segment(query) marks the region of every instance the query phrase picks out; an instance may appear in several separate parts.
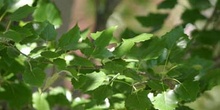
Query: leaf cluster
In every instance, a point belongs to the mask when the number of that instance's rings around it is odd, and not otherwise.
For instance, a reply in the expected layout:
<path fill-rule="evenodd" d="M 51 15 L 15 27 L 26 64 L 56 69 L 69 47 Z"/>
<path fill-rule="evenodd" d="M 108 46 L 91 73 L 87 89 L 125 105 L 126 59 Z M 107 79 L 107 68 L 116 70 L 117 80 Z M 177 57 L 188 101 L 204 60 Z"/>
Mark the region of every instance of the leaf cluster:
<path fill-rule="evenodd" d="M 128 34 L 130 30 L 126 30 L 122 35 L 121 41 L 115 40 L 114 33 L 117 27 L 112 27 L 99 32 L 89 34 L 90 38 L 85 35 L 88 31 L 81 31 L 77 25 L 72 28 L 58 39 L 57 35 L 56 28 L 61 25 L 61 20 L 60 13 L 52 2 L 43 0 L 35 1 L 34 6 L 25 5 L 11 12 L 12 5 L 16 2 L 9 0 L 0 0 L 0 85 L 0 105 L 3 105 L 10 109 L 28 109 L 47 110 L 59 107 L 66 109 L 82 110 L 85 109 L 105 109 L 152 110 L 157 109 L 161 110 L 190 109 L 183 104 L 196 100 L 204 91 L 206 91 L 219 84 L 219 65 L 211 59 L 219 58 L 219 54 L 220 40 L 218 36 L 220 31 L 216 25 L 211 25 L 212 22 L 219 22 L 214 13 L 211 18 L 207 18 L 200 12 L 213 7 L 208 0 L 198 3 L 193 0 L 189 0 L 191 7 L 183 12 L 182 17 L 183 23 L 163 35 L 159 37 L 149 33 L 132 34 Z M 137 20 L 143 25 L 152 29 L 152 33 L 160 29 L 169 14 L 151 13 L 147 16 L 143 17 L 137 17 Z M 203 30 L 196 29 L 192 34 L 192 39 L 184 33 L 184 29 L 187 23 L 193 24 L 198 20 L 206 20 L 207 24 L 206 23 Z M 172 10 L 178 4 L 177 0 L 165 0 L 157 7 L 160 9 Z M 73 89 L 59 85 L 61 80 L 70 82 Z M 214 8 L 219 11 L 220 9 L 217 4 Z M 219 0 L 215 4 L 220 3 Z M 125 37 L 124 35 L 131 35 Z"/>

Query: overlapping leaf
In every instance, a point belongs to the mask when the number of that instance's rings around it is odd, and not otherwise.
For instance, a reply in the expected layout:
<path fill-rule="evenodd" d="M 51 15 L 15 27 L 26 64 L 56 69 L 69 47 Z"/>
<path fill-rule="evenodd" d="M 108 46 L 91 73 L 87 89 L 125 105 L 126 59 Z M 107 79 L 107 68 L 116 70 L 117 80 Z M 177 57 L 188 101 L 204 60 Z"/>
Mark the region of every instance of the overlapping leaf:
<path fill-rule="evenodd" d="M 152 105 L 148 97 L 147 96 L 148 92 L 146 91 L 138 91 L 137 93 L 133 93 L 126 98 L 125 102 L 125 106 L 129 108 L 130 109 L 134 109 L 143 110 L 150 109 Z"/>
<path fill-rule="evenodd" d="M 23 75 L 23 80 L 27 83 L 33 86 L 41 87 L 43 84 L 46 77 L 46 75 L 43 70 L 37 67 L 35 68 L 32 69 L 34 70 L 25 71 Z"/>
<path fill-rule="evenodd" d="M 59 44 L 58 44 L 60 48 L 65 49 L 63 50 L 68 50 L 77 49 L 76 47 L 80 38 L 80 31 L 78 26 L 77 25 L 74 27 L 66 33 L 64 35 L 63 34 L 59 40 Z"/>

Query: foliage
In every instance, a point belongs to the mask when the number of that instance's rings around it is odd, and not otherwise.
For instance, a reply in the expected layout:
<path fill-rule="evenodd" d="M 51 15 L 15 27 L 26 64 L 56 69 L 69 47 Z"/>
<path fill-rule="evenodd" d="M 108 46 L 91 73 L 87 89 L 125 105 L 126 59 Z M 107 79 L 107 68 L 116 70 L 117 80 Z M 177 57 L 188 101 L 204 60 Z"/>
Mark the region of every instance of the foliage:
<path fill-rule="evenodd" d="M 122 41 L 118 41 L 114 38 L 113 34 L 116 28 L 112 27 L 102 31 L 90 34 L 91 38 L 85 37 L 77 25 L 64 34 L 58 39 L 56 29 L 61 23 L 60 13 L 52 2 L 45 0 L 38 0 L 33 3 L 33 6 L 25 5 L 14 10 L 12 8 L 15 1 L 11 0 L 0 0 L 0 85 L 0 109 L 4 107 L 12 110 L 27 109 L 47 110 L 59 107 L 66 109 L 82 110 L 85 109 L 117 109 L 140 110 L 152 109 L 167 110 L 181 109 L 188 108 L 184 104 L 195 100 L 205 91 L 219 84 L 219 50 L 220 46 L 219 29 L 219 8 L 220 0 L 213 4 L 208 0 L 198 3 L 193 0 L 189 0 L 190 7 L 183 12 L 182 17 L 183 23 L 159 37 L 149 33 L 142 33 L 137 35 L 129 34 L 128 29 L 121 35 L 129 35 L 125 37 L 122 36 Z M 169 13 L 151 13 L 147 16 L 137 17 L 137 20 L 144 26 L 151 28 L 152 33 L 162 28 L 165 19 L 168 17 Z M 195 25 L 200 19 L 205 24 L 202 29 L 195 29 L 190 37 L 184 33 L 184 28 L 190 23 Z M 177 0 L 164 0 L 157 8 L 161 10 L 172 10 L 178 4 Z M 60 80 L 66 80 L 72 84 L 74 90 L 55 84 Z M 201 12 L 210 8 L 214 10 L 210 17 L 204 16 Z M 81 95 L 76 95 L 76 91 L 80 91 Z M 75 54 L 78 50 L 82 55 Z M 110 47 L 111 43 L 117 46 Z"/>

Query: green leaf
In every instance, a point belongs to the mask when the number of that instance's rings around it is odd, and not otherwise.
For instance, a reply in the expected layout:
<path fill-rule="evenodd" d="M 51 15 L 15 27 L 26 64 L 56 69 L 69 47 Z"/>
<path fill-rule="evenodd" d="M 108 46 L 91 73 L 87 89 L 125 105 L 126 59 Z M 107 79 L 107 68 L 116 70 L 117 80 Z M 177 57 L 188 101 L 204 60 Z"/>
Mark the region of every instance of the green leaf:
<path fill-rule="evenodd" d="M 23 37 L 19 32 L 12 30 L 7 31 L 6 33 L 4 33 L 3 37 L 9 38 L 10 39 L 14 41 L 15 42 L 20 42 L 23 38 Z"/>
<path fill-rule="evenodd" d="M 158 95 L 154 98 L 153 103 L 155 109 L 162 110 L 174 110 L 177 106 L 177 101 L 173 92 L 171 91 L 167 92 L 164 92 L 160 94 L 156 94 Z"/>
<path fill-rule="evenodd" d="M 157 29 L 159 29 L 163 24 L 168 15 L 166 14 L 158 14 L 150 13 L 149 15 L 145 16 L 138 16 L 137 19 L 143 26 L 148 27 L 153 27 Z"/>
<path fill-rule="evenodd" d="M 211 5 L 209 0 L 203 0 L 199 2 L 196 0 L 189 0 L 189 2 L 192 8 L 199 9 L 200 10 L 204 10 L 209 8 L 213 5 Z"/>
<path fill-rule="evenodd" d="M 50 23 L 48 22 L 47 26 L 46 26 L 42 32 L 41 31 L 40 37 L 47 41 L 52 41 L 56 39 L 57 33 L 54 26 Z"/>
<path fill-rule="evenodd" d="M 0 9 L 5 5 L 4 2 L 4 0 L 0 0 Z"/>
<path fill-rule="evenodd" d="M 162 36 L 163 40 L 164 38 L 168 49 L 171 49 L 176 43 L 177 45 L 177 41 L 182 37 L 185 35 L 182 27 L 177 27 L 173 29 L 169 32 Z"/>
<path fill-rule="evenodd" d="M 122 44 L 118 47 L 116 49 L 114 52 L 114 54 L 118 56 L 118 57 L 122 57 L 124 55 L 129 52 L 136 42 L 137 43 L 142 42 L 150 39 L 153 35 L 152 34 L 148 34 L 144 33 L 142 34 L 141 34 L 137 36 L 136 36 L 133 38 L 127 39 L 123 39 L 123 40 Z"/>
<path fill-rule="evenodd" d="M 155 38 L 153 39 L 152 40 L 147 48 L 143 50 L 143 52 L 139 54 L 143 54 L 141 56 L 142 58 L 147 60 L 151 59 L 155 59 L 159 57 L 163 52 L 165 48 L 165 44 L 166 45 L 164 41 L 162 40 L 164 39 Z"/>
<path fill-rule="evenodd" d="M 177 86 L 174 91 L 177 96 L 180 100 L 189 101 L 193 101 L 198 97 L 199 89 L 199 83 L 196 81 L 185 81 L 181 84 L 177 85 Z"/>
<path fill-rule="evenodd" d="M 111 88 L 112 87 L 107 85 L 103 85 L 99 87 L 92 92 L 92 95 L 95 100 L 96 100 L 97 104 L 102 104 L 100 103 L 104 102 L 104 100 L 113 94 L 113 92 Z"/>
<path fill-rule="evenodd" d="M 74 56 L 74 58 L 70 63 L 70 65 L 78 66 L 89 67 L 93 67 L 94 65 L 91 61 L 87 59 L 82 57 Z"/>
<path fill-rule="evenodd" d="M 201 14 L 199 10 L 193 9 L 191 10 L 187 10 L 183 13 L 181 17 L 184 22 L 189 23 L 194 23 L 198 20 L 202 20 L 206 18 Z"/>
<path fill-rule="evenodd" d="M 126 98 L 125 101 L 125 106 L 130 109 L 135 110 L 143 110 L 150 109 L 152 105 L 150 100 L 149 99 L 147 95 L 148 95 L 148 92 L 146 91 L 140 91 L 133 93 Z"/>
<path fill-rule="evenodd" d="M 119 73 L 123 73 L 123 72 L 126 68 L 127 64 L 124 60 L 120 59 L 117 59 L 113 60 L 109 62 L 105 63 L 104 68 L 106 72 L 112 74 L 112 73 L 115 74 Z"/>
<path fill-rule="evenodd" d="M 47 78 L 44 85 L 43 90 L 42 88 L 43 91 L 50 87 L 60 76 L 59 73 L 56 73 L 54 74 L 50 77 Z"/>
<path fill-rule="evenodd" d="M 71 104 L 70 103 L 68 100 L 66 94 L 67 96 L 68 90 L 64 89 L 66 88 L 61 87 L 57 87 L 55 88 L 50 89 L 49 94 L 48 94 L 46 99 L 51 107 L 58 106 L 56 105 L 61 106 L 70 107 Z"/>
<path fill-rule="evenodd" d="M 80 30 L 78 26 L 77 25 L 74 27 L 66 33 L 64 35 L 63 34 L 59 40 L 59 45 L 58 43 L 59 47 L 60 47 L 65 50 L 68 50 L 77 49 L 76 46 L 77 45 L 79 40 L 81 36 L 80 35 Z"/>
<path fill-rule="evenodd" d="M 64 69 L 67 65 L 65 60 L 60 58 L 56 58 L 58 59 L 54 59 L 53 62 L 54 64 L 58 66 L 58 67 L 62 69 L 63 68 Z"/>
<path fill-rule="evenodd" d="M 60 26 L 62 23 L 61 17 L 60 13 L 58 9 L 55 5 L 56 4 L 50 3 L 49 3 L 46 1 L 41 2 L 43 1 L 39 2 L 38 3 L 37 8 L 35 10 L 33 14 L 33 17 L 35 21 L 42 22 L 47 20 L 48 21 L 52 24 L 56 26 Z"/>
<path fill-rule="evenodd" d="M 97 38 L 94 43 L 96 43 L 94 44 L 98 47 L 96 48 L 103 48 L 101 50 L 107 46 L 111 40 L 113 36 L 113 33 L 116 29 L 116 27 L 112 27 L 107 29 L 102 32 L 101 31 L 101 35 L 100 33 L 98 37 L 97 35 Z"/>
<path fill-rule="evenodd" d="M 152 90 L 159 91 L 165 91 L 169 88 L 167 86 L 163 84 L 163 82 L 155 80 L 149 80 L 147 83 L 147 84 Z"/>
<path fill-rule="evenodd" d="M 26 5 L 22 7 L 21 7 L 18 9 L 13 13 L 12 14 L 10 17 L 11 20 L 14 21 L 19 21 L 26 17 L 33 12 L 34 12 L 35 8 L 33 7 L 31 7 L 27 5 Z"/>
<path fill-rule="evenodd" d="M 48 58 L 55 58 L 61 56 L 57 53 L 52 51 L 43 51 L 45 52 L 41 52 L 41 56 Z"/>
<path fill-rule="evenodd" d="M 107 28 L 109 29 L 102 31 L 104 32 L 99 32 L 99 33 L 94 35 L 96 39 L 94 42 L 95 43 L 95 47 L 92 53 L 92 56 L 97 57 L 105 57 L 103 58 L 107 57 L 111 57 L 112 56 L 108 50 L 107 51 L 106 46 L 108 46 L 113 37 L 113 33 L 116 29 L 116 27 L 110 27 L 112 28 Z"/>
<path fill-rule="evenodd" d="M 196 37 L 196 41 L 202 43 L 202 44 L 213 45 L 217 44 L 220 40 L 219 35 L 220 35 L 220 31 L 218 30 L 210 30 L 206 31 L 200 31 L 194 32 L 194 36 L 198 36 Z"/>
<path fill-rule="evenodd" d="M 50 107 L 46 99 L 46 98 L 45 94 L 41 94 L 37 92 L 36 91 L 33 95 L 33 100 L 32 98 L 33 102 L 33 108 L 35 108 L 37 110 L 50 110 Z"/>
<path fill-rule="evenodd" d="M 1 43 L 0 44 L 0 51 L 4 49 L 5 48 L 6 48 L 5 44 Z"/>
<path fill-rule="evenodd" d="M 7 103 L 9 103 L 9 107 L 15 109 L 20 109 L 25 106 L 31 103 L 31 96 L 32 94 L 30 88 L 28 88 L 25 84 L 21 83 L 16 83 L 18 84 L 12 83 L 8 84 L 2 84 L 0 88 L 2 88 L 2 90 L 0 90 L 0 100 L 6 100 Z"/>
<path fill-rule="evenodd" d="M 158 9 L 168 9 L 175 8 L 173 7 L 177 4 L 177 0 L 165 0 L 159 4 Z"/>
<path fill-rule="evenodd" d="M 26 70 L 23 75 L 23 80 L 27 83 L 33 86 L 41 87 L 43 85 L 46 75 L 42 69 L 35 67 L 37 68 L 32 69 L 34 70 L 28 70 L 30 71 Z"/>
<path fill-rule="evenodd" d="M 100 71 L 101 72 L 95 72 L 84 75 L 80 75 L 78 79 L 79 80 L 77 80 L 73 78 L 72 81 L 73 86 L 77 89 L 80 89 L 84 91 L 90 91 L 95 89 L 102 85 L 103 82 L 106 78 L 106 76 L 104 72 Z"/>
<path fill-rule="evenodd" d="M 47 47 L 45 46 L 39 46 L 37 47 L 30 51 L 32 52 L 29 53 L 33 54 L 45 49 Z"/>
<path fill-rule="evenodd" d="M 201 84 L 199 85 L 203 87 L 201 88 L 204 90 L 209 90 L 213 88 L 215 86 L 219 85 L 220 83 L 220 76 L 219 72 L 220 74 L 220 69 L 218 68 L 219 69 L 214 69 L 209 71 L 204 75 L 201 77 L 200 82 Z"/>
<path fill-rule="evenodd" d="M 17 47 L 12 48 L 14 47 L 7 47 L 7 54 L 10 56 L 8 57 L 15 58 L 17 57 L 21 54 L 17 51 L 19 50 L 14 49 Z"/>

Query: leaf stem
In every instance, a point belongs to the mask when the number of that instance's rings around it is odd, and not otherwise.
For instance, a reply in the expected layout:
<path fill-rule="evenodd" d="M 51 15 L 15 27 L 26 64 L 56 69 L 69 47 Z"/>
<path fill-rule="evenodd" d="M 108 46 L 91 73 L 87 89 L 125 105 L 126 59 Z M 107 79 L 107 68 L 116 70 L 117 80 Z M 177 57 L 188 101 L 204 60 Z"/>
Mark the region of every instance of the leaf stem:
<path fill-rule="evenodd" d="M 5 16 L 7 12 L 5 11 L 0 18 L 0 23 L 4 17 Z"/>
<path fill-rule="evenodd" d="M 13 21 L 10 20 L 7 25 L 5 32 L 7 32 L 9 29 L 11 25 L 11 22 Z"/>

